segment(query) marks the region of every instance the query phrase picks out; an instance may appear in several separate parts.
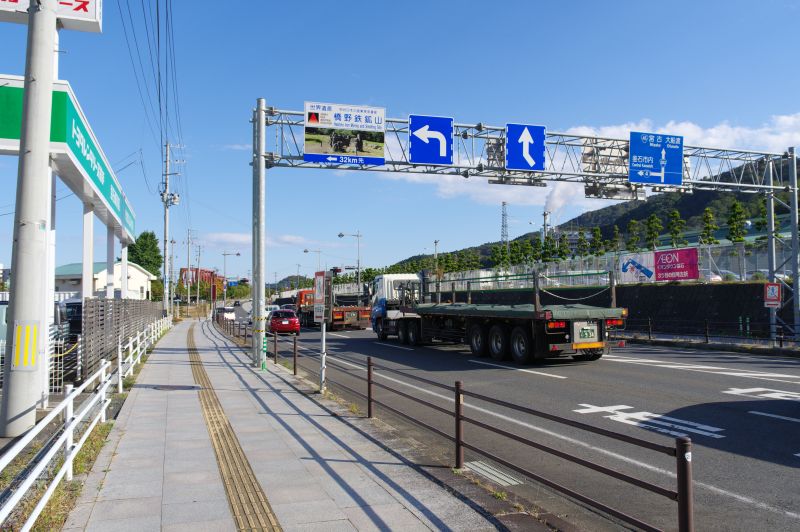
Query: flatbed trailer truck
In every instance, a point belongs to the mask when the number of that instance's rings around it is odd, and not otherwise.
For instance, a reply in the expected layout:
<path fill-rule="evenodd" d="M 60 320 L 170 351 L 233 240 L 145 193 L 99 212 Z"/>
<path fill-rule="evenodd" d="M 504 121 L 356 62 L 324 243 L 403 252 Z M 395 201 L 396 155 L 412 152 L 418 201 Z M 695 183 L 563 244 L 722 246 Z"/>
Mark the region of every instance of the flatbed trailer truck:
<path fill-rule="evenodd" d="M 610 331 L 624 328 L 627 309 L 615 308 L 614 283 L 611 277 L 611 308 L 572 303 L 568 304 L 541 305 L 537 273 L 532 294 L 533 303 L 519 304 L 507 304 L 456 302 L 455 292 L 448 303 L 421 302 L 427 298 L 420 291 L 420 279 L 376 279 L 374 283 L 372 326 L 379 340 L 385 340 L 390 336 L 397 336 L 402 344 L 417 345 L 438 340 L 468 344 L 473 355 L 481 357 L 489 355 L 496 360 L 512 359 L 519 364 L 526 364 L 538 359 L 570 356 L 579 360 L 597 360 L 619 343 L 610 341 Z"/>

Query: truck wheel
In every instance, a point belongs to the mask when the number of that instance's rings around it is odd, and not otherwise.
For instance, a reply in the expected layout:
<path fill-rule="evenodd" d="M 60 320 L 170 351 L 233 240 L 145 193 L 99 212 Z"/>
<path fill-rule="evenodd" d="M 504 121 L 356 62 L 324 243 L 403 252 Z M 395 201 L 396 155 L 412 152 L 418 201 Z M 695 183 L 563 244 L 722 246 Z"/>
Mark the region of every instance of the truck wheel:
<path fill-rule="evenodd" d="M 472 354 L 478 357 L 485 357 L 487 354 L 487 332 L 485 327 L 479 324 L 474 324 L 469 327 L 467 334 L 467 338 Z"/>
<path fill-rule="evenodd" d="M 378 340 L 382 341 L 386 340 L 388 336 L 385 331 L 384 327 L 383 320 L 377 318 L 375 326 L 375 332 L 377 336 Z"/>
<path fill-rule="evenodd" d="M 510 349 L 513 360 L 518 364 L 529 364 L 534 358 L 534 344 L 532 336 L 525 327 L 517 326 L 512 329 L 510 340 Z"/>
<path fill-rule="evenodd" d="M 602 357 L 603 353 L 603 349 L 589 349 L 591 350 L 586 350 L 585 354 L 579 355 L 573 355 L 573 359 L 581 361 L 594 361 L 598 360 Z"/>
<path fill-rule="evenodd" d="M 496 324 L 489 329 L 487 340 L 490 356 L 495 360 L 500 361 L 508 359 L 509 349 L 509 335 L 506 327 L 502 325 Z"/>
<path fill-rule="evenodd" d="M 407 320 L 400 320 L 398 324 L 398 337 L 399 341 L 403 344 L 408 344 L 409 342 L 408 324 Z"/>
<path fill-rule="evenodd" d="M 415 346 L 420 344 L 420 324 L 418 320 L 408 321 L 407 333 L 408 335 L 408 344 Z"/>

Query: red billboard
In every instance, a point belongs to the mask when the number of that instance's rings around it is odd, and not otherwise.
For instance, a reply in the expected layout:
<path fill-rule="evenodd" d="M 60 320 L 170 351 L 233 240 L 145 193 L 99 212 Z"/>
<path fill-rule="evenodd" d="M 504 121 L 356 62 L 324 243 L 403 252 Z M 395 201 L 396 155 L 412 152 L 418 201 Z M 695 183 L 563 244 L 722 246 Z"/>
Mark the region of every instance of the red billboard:
<path fill-rule="evenodd" d="M 685 248 L 683 249 L 673 249 L 665 251 L 655 251 L 654 257 L 655 281 L 670 281 L 693 280 L 699 279 L 698 252 L 697 248 Z"/>

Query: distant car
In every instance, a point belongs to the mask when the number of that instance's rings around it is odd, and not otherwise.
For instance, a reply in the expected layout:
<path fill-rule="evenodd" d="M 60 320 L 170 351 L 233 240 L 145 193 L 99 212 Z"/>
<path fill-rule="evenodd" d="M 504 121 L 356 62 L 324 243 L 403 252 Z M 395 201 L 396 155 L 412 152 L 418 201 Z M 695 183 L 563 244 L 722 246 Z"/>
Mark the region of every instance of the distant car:
<path fill-rule="evenodd" d="M 241 306 L 241 302 L 239 300 L 235 300 L 233 304 L 234 308 L 235 307 Z"/>
<path fill-rule="evenodd" d="M 291 310 L 280 309 L 272 311 L 268 316 L 267 324 L 267 331 L 271 333 L 284 333 L 293 334 L 299 336 L 300 332 L 300 324 L 295 312 Z"/>
<path fill-rule="evenodd" d="M 274 310 L 278 310 L 281 308 L 277 305 L 266 305 L 265 310 L 265 312 L 269 312 Z"/>
<path fill-rule="evenodd" d="M 286 310 L 291 310 L 296 312 L 297 309 L 295 304 L 285 304 L 280 306 L 280 308 Z"/>

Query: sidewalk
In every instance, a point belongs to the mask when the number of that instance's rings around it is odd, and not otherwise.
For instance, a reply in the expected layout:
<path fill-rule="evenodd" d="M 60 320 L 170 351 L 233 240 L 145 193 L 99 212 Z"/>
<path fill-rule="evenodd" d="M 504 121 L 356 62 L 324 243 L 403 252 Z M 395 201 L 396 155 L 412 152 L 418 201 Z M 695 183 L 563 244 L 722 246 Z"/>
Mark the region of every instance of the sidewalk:
<path fill-rule="evenodd" d="M 495 523 L 347 422 L 334 415 L 291 385 L 292 376 L 252 369 L 241 350 L 215 330 L 209 321 L 183 321 L 163 338 L 145 366 L 122 409 L 109 439 L 87 480 L 79 503 L 70 516 L 64 530 L 274 530 L 475 530 L 495 530 Z M 197 349 L 190 349 L 190 329 Z"/>

